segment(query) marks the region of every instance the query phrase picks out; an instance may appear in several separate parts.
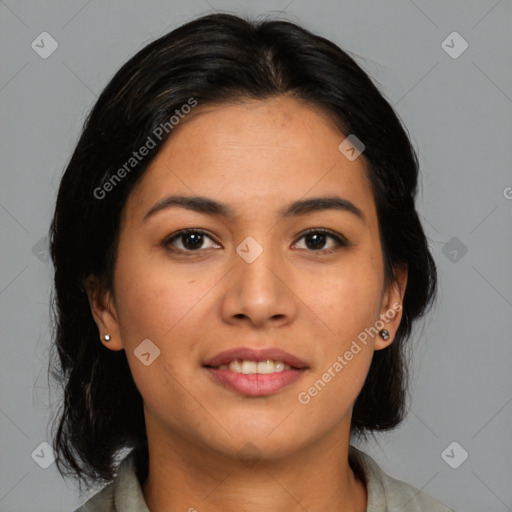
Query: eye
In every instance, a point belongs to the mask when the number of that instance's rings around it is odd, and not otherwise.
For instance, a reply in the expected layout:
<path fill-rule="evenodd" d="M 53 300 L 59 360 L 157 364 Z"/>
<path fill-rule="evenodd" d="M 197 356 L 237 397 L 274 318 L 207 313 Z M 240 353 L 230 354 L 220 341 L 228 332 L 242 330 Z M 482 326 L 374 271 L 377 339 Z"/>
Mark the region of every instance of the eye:
<path fill-rule="evenodd" d="M 322 228 L 311 228 L 303 234 L 299 240 L 306 239 L 306 248 L 315 252 L 327 253 L 331 253 L 342 247 L 349 247 L 350 245 L 346 239 L 340 235 Z M 328 249 L 323 249 L 328 239 L 333 241 Z"/>
<path fill-rule="evenodd" d="M 217 248 L 222 247 L 206 232 L 199 229 L 186 229 L 178 232 L 165 239 L 161 244 L 165 247 L 171 246 L 181 252 L 198 252 L 202 249 Z M 306 239 L 306 245 L 305 249 L 324 254 L 333 252 L 342 247 L 349 247 L 350 243 L 342 236 L 334 232 L 321 228 L 312 228 L 302 234 L 299 240 Z M 204 245 L 205 239 L 209 239 L 213 243 L 206 247 Z M 330 238 L 331 242 L 330 247 L 324 248 L 325 244 Z M 294 245 L 298 245 L 297 241 Z"/>
<path fill-rule="evenodd" d="M 205 248 L 220 247 L 205 231 L 197 229 L 186 229 L 172 235 L 164 240 L 162 244 L 166 247 L 170 245 L 183 252 L 196 252 L 200 249 L 205 249 L 204 245 L 205 237 L 215 243 L 211 246 Z M 180 242 L 175 245 L 175 241 Z"/>

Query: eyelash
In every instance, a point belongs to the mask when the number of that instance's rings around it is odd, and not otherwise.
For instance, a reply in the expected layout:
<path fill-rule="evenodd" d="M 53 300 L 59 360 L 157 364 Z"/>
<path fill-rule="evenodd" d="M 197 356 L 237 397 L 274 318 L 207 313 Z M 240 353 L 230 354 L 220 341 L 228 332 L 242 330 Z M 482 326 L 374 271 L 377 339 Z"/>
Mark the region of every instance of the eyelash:
<path fill-rule="evenodd" d="M 335 241 L 336 247 L 332 249 L 314 250 L 308 250 L 311 252 L 319 254 L 330 254 L 342 248 L 347 248 L 352 245 L 342 236 L 324 228 L 311 228 L 301 234 L 298 240 L 300 240 L 310 234 L 321 234 L 326 235 Z M 201 229 L 189 228 L 190 229 L 185 229 L 173 234 L 162 241 L 163 246 L 168 249 L 174 240 L 179 238 L 188 234 L 199 234 L 204 235 L 216 243 L 217 243 L 207 232 Z M 195 250 L 187 250 L 172 248 L 171 250 L 177 251 L 183 253 L 199 253 L 203 251 L 201 249 Z"/>

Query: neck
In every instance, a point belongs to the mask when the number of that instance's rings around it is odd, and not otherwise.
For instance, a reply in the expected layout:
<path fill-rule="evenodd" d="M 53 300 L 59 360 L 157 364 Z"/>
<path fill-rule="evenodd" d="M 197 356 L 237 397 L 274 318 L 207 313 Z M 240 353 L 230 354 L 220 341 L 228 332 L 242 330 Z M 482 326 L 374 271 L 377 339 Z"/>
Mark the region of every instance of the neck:
<path fill-rule="evenodd" d="M 349 436 L 339 436 L 339 431 L 289 456 L 276 459 L 261 456 L 251 459 L 231 457 L 217 451 L 195 444 L 189 439 L 172 435 L 161 436 L 162 432 L 157 433 L 158 427 L 152 425 L 148 430 L 149 468 L 148 476 L 142 486 L 146 503 L 150 511 L 174 510 L 223 512 L 256 511 L 316 512 L 342 509 L 346 512 L 366 512 L 367 493 L 365 484 L 356 478 L 348 462 Z M 248 446 L 247 453 L 252 453 Z"/>

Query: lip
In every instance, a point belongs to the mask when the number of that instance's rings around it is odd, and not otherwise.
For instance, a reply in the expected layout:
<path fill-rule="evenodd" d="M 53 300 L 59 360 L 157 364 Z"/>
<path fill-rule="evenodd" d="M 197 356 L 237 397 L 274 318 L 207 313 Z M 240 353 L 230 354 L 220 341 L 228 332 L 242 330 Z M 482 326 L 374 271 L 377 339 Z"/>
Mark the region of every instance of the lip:
<path fill-rule="evenodd" d="M 221 369 L 210 367 L 204 367 L 208 374 L 215 382 L 223 387 L 244 395 L 254 397 L 270 395 L 290 386 L 303 376 L 307 372 L 307 368 L 299 369 L 291 369 L 269 374 L 246 374 L 234 372 L 229 369 Z"/>
<path fill-rule="evenodd" d="M 203 367 L 214 381 L 223 387 L 248 396 L 267 396 L 291 385 L 303 376 L 309 368 L 306 362 L 295 356 L 277 347 L 262 349 L 254 349 L 247 347 L 239 347 L 221 352 L 204 362 Z M 269 374 L 249 374 L 237 373 L 229 369 L 219 369 L 218 366 L 229 363 L 235 360 L 249 360 L 259 362 L 268 360 L 268 359 L 288 364 L 292 368 Z"/>
<path fill-rule="evenodd" d="M 203 366 L 216 368 L 222 364 L 228 364 L 235 360 L 250 360 L 258 362 L 269 360 L 281 361 L 289 365 L 294 369 L 306 369 L 310 367 L 299 358 L 277 347 L 264 349 L 254 349 L 247 347 L 238 347 L 218 353 L 213 357 L 203 362 Z"/>

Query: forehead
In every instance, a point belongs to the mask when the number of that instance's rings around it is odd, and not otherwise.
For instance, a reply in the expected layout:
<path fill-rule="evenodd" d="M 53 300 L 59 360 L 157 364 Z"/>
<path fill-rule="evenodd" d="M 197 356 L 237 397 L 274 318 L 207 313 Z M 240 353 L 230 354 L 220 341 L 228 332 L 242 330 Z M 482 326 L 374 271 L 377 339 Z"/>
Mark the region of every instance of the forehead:
<path fill-rule="evenodd" d="M 373 199 L 363 156 L 350 162 L 337 148 L 345 137 L 326 113 L 289 97 L 280 97 L 262 101 L 246 101 L 241 103 L 198 106 L 174 128 L 169 138 L 154 159 L 145 174 L 130 195 L 127 204 L 130 216 L 141 218 L 153 204 L 167 195 L 180 194 L 214 197 L 230 205 L 235 212 L 252 216 L 282 211 L 282 206 L 302 198 L 337 194 L 353 202 L 370 217 L 375 214 Z"/>

